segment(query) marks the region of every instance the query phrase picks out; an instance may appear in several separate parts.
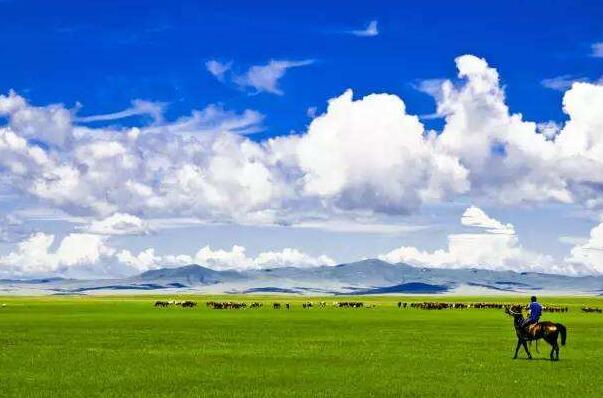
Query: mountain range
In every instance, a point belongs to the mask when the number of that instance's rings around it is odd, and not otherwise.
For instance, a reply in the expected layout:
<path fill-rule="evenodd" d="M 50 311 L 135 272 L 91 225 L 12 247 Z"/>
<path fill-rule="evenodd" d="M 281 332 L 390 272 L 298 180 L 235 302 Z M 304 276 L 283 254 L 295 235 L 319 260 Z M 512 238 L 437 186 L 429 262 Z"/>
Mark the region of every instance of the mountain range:
<path fill-rule="evenodd" d="M 394 264 L 374 259 L 338 265 L 306 268 L 289 267 L 239 271 L 219 271 L 195 264 L 174 268 L 165 268 L 147 271 L 135 276 L 117 279 L 103 279 L 87 280 L 52 278 L 25 280 L 0 279 L 0 294 L 77 294 L 138 293 L 144 292 L 163 293 L 178 293 L 277 294 L 282 293 L 312 295 L 433 294 L 522 294 L 527 293 L 603 295 L 603 276 L 571 276 L 528 272 L 498 271 L 479 269 L 451 269 L 414 267 L 406 264 Z"/>

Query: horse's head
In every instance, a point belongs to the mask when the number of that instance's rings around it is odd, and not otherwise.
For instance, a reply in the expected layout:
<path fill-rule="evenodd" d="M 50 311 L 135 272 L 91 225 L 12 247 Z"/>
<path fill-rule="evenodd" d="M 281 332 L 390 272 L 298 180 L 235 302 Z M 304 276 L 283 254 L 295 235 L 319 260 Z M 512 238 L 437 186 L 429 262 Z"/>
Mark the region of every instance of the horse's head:
<path fill-rule="evenodd" d="M 523 320 L 522 307 L 519 305 L 511 305 L 513 306 L 508 306 L 505 308 L 505 312 L 510 315 L 514 318 L 515 323 L 521 323 Z"/>

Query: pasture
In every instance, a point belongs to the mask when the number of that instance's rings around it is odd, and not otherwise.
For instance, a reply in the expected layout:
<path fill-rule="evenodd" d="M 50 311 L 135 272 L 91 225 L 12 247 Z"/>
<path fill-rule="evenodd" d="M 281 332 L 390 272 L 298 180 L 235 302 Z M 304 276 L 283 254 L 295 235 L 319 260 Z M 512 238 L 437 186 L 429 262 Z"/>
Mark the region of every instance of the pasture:
<path fill-rule="evenodd" d="M 603 307 L 602 298 L 541 298 L 542 304 L 568 306 L 569 312 L 544 314 L 543 319 L 564 323 L 568 329 L 568 344 L 561 348 L 561 361 L 548 362 L 549 346 L 539 341 L 539 354 L 533 344 L 531 349 L 535 359 L 529 362 L 522 351 L 518 360 L 512 360 L 516 339 L 511 318 L 499 309 L 465 309 L 423 310 L 415 308 L 398 308 L 397 301 L 481 301 L 485 299 L 450 297 L 356 297 L 348 299 L 369 304 L 375 308 L 334 308 L 331 303 L 346 298 L 195 296 L 175 297 L 179 299 L 197 301 L 198 307 L 154 307 L 155 300 L 167 300 L 174 297 L 130 296 L 126 297 L 80 297 L 0 298 L 7 305 L 0 308 L 0 397 L 383 397 L 498 397 L 522 395 L 528 397 L 599 397 L 603 395 L 603 314 L 581 312 L 581 306 Z M 211 300 L 258 302 L 265 304 L 259 308 L 216 310 L 204 305 Z M 304 301 L 327 302 L 327 307 L 301 308 Z M 527 298 L 486 298 L 486 301 L 527 302 Z M 273 309 L 274 302 L 283 303 L 282 309 Z"/>

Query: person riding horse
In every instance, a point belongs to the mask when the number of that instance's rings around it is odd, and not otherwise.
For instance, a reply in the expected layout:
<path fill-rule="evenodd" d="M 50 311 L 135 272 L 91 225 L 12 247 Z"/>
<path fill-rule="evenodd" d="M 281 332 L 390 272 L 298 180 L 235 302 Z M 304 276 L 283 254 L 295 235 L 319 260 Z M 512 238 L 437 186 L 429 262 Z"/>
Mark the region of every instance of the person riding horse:
<path fill-rule="evenodd" d="M 529 327 L 534 324 L 537 324 L 539 320 L 542 313 L 542 307 L 537 301 L 536 296 L 532 296 L 530 304 L 528 305 L 529 317 L 524 320 L 522 324 L 523 328 L 527 335 L 528 330 L 529 332 Z"/>
<path fill-rule="evenodd" d="M 517 358 L 520 347 L 523 346 L 528 358 L 533 359 L 526 343 L 528 341 L 535 341 L 539 339 L 543 339 L 552 346 L 550 357 L 551 360 L 559 360 L 559 346 L 557 340 L 559 335 L 561 338 L 561 345 L 566 345 L 567 329 L 563 324 L 548 321 L 538 322 L 542 311 L 542 307 L 537 301 L 536 297 L 532 296 L 530 306 L 529 304 L 530 315 L 528 319 L 524 319 L 522 313 L 522 307 L 518 305 L 509 306 L 505 308 L 505 312 L 513 317 L 515 331 L 518 338 L 513 359 Z"/>

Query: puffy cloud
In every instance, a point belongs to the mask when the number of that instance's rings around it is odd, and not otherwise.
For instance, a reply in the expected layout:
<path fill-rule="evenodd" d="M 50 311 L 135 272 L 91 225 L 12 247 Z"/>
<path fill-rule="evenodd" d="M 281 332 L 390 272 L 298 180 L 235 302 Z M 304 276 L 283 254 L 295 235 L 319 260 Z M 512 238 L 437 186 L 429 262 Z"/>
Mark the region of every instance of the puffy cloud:
<path fill-rule="evenodd" d="M 30 105 L 21 97 L 17 95 L 14 91 L 10 91 L 8 96 L 0 95 L 0 116 L 6 116 L 9 120 L 9 125 L 12 131 L 24 138 L 40 140 L 52 145 L 60 146 L 64 146 L 69 143 L 71 136 L 72 113 L 61 105 L 55 104 L 43 107 L 34 107 Z"/>
<path fill-rule="evenodd" d="M 105 238 L 98 235 L 73 233 L 64 237 L 54 252 L 51 248 L 56 236 L 42 233 L 35 233 L 25 240 L 19 243 L 13 251 L 0 258 L 0 273 L 14 276 L 25 275 L 43 275 L 51 273 L 65 273 L 71 268 L 97 263 L 114 255 L 114 250 L 105 244 Z"/>
<path fill-rule="evenodd" d="M 87 227 L 87 232 L 102 235 L 139 235 L 148 233 L 150 229 L 147 222 L 136 216 L 124 213 L 116 213 L 111 216 L 101 220 L 94 221 Z"/>
<path fill-rule="evenodd" d="M 116 257 L 119 262 L 141 272 L 151 269 L 157 268 L 162 265 L 163 258 L 155 254 L 155 250 L 153 248 L 149 248 L 142 251 L 136 255 L 127 250 L 123 250 L 117 253 Z M 181 265 L 190 264 L 193 262 L 191 261 L 186 261 Z"/>
<path fill-rule="evenodd" d="M 467 171 L 455 158 L 435 150 L 434 136 L 424 134 L 424 128 L 416 116 L 406 114 L 405 105 L 397 96 L 384 94 L 370 95 L 358 100 L 353 100 L 352 90 L 348 90 L 341 96 L 331 100 L 326 113 L 313 120 L 306 134 L 300 137 L 296 152 L 298 162 L 303 174 L 304 193 L 333 201 L 339 207 L 349 209 L 373 209 L 389 213 L 404 213 L 415 209 L 425 200 L 437 201 L 468 190 Z"/>
<path fill-rule="evenodd" d="M 126 276 L 156 268 L 181 266 L 195 263 L 217 270 L 243 270 L 282 267 L 307 267 L 327 265 L 335 265 L 335 261 L 326 255 L 313 256 L 293 248 L 285 248 L 280 251 L 267 251 L 259 253 L 256 257 L 247 256 L 245 247 L 235 245 L 229 250 L 214 250 L 209 246 L 204 246 L 194 254 L 173 254 L 159 255 L 154 248 L 149 248 L 135 254 L 126 249 L 118 250 L 110 245 L 106 235 L 86 233 L 72 233 L 65 236 L 54 249 L 55 235 L 40 233 L 35 233 L 17 244 L 13 250 L 0 258 L 0 276 L 22 277 L 56 275 L 72 277 L 105 277 Z"/>
<path fill-rule="evenodd" d="M 282 60 L 271 60 L 267 65 L 256 65 L 251 67 L 243 74 L 237 76 L 233 79 L 235 83 L 244 88 L 252 88 L 258 92 L 265 92 L 280 95 L 284 94 L 282 90 L 278 87 L 278 81 L 284 76 L 288 69 L 309 65 L 315 62 L 309 59 L 300 61 Z"/>
<path fill-rule="evenodd" d="M 496 234 L 515 235 L 515 231 L 512 224 L 504 224 L 497 220 L 489 217 L 484 211 L 477 207 L 471 205 L 463 214 L 461 220 L 461 224 L 466 226 L 486 229 L 488 233 Z"/>
<path fill-rule="evenodd" d="M 377 20 L 371 20 L 365 29 L 357 30 L 353 30 L 349 32 L 350 34 L 361 37 L 374 37 L 379 35 L 378 27 L 377 26 L 378 24 Z"/>
<path fill-rule="evenodd" d="M 460 82 L 433 81 L 428 90 L 436 97 L 438 115 L 446 119 L 441 134 L 426 130 L 416 116 L 408 114 L 404 102 L 395 95 L 373 94 L 355 100 L 350 90 L 331 100 L 325 113 L 314 118 L 305 133 L 276 137 L 259 143 L 241 135 L 261 129 L 262 115 L 249 109 L 239 114 L 213 105 L 173 121 L 161 121 L 138 128 L 92 128 L 74 124 L 72 112 L 61 106 L 35 107 L 13 92 L 0 97 L 0 112 L 8 121 L 0 130 L 0 192 L 12 191 L 73 215 L 107 218 L 115 213 L 137 214 L 142 217 L 191 217 L 206 221 L 260 223 L 302 221 L 306 214 L 352 214 L 356 212 L 409 213 L 426 203 L 454 200 L 460 195 L 507 204 L 547 202 L 577 203 L 594 209 L 603 206 L 603 138 L 599 133 L 602 128 L 603 86 L 589 83 L 574 83 L 564 96 L 563 107 L 569 119 L 563 126 L 524 121 L 521 115 L 509 113 L 497 71 L 484 60 L 467 54 L 456 59 Z M 292 65 L 284 61 L 284 65 L 272 64 L 273 73 L 252 68 L 267 91 L 278 89 L 277 80 L 260 76 L 277 76 Z"/>
<path fill-rule="evenodd" d="M 29 105 L 20 97 L 12 94 L 4 99 L 3 106 L 9 113 L 9 127 L 0 128 L 0 171 L 8 187 L 64 210 L 69 214 L 106 217 L 116 212 L 129 213 L 156 213 L 162 215 L 191 215 L 203 218 L 217 218 L 221 221 L 269 206 L 273 194 L 279 190 L 277 177 L 272 175 L 265 148 L 261 145 L 240 137 L 237 132 L 248 132 L 261 117 L 251 111 L 243 113 L 243 118 L 226 117 L 221 108 L 210 107 L 193 115 L 192 120 L 180 120 L 168 125 L 154 125 L 141 129 L 114 130 L 85 128 L 71 125 L 69 133 L 71 147 L 58 150 L 33 143 L 13 130 L 12 116 L 14 109 L 26 109 Z M 198 133 L 187 137 L 180 134 L 186 131 Z M 8 99 L 18 105 L 10 105 Z"/>
<path fill-rule="evenodd" d="M 205 246 L 198 250 L 196 254 L 191 256 L 186 254 L 157 256 L 153 247 L 133 255 L 129 250 L 123 250 L 116 255 L 119 261 L 140 271 L 166 266 L 180 266 L 195 263 L 217 270 L 241 270 L 284 267 L 305 267 L 329 265 L 335 265 L 335 261 L 328 256 L 322 255 L 316 257 L 292 248 L 286 248 L 280 251 L 268 251 L 259 253 L 256 257 L 249 257 L 244 247 L 235 244 L 230 250 L 219 249 L 215 250 L 209 246 Z"/>
<path fill-rule="evenodd" d="M 603 274 L 603 222 L 591 230 L 589 239 L 585 242 L 580 242 L 572 248 L 570 255 L 566 260 L 568 263 L 573 264 L 577 267 L 585 267 L 593 272 Z"/>
<path fill-rule="evenodd" d="M 468 226 L 485 230 L 484 232 L 474 233 L 451 234 L 448 238 L 448 248 L 436 250 L 432 252 L 422 251 L 414 247 L 404 246 L 379 256 L 380 259 L 393 263 L 401 262 L 426 267 L 462 268 L 471 267 L 498 270 L 533 271 L 556 273 L 573 273 L 577 271 L 572 267 L 564 264 L 556 265 L 550 257 L 529 251 L 522 247 L 512 225 L 503 223 L 490 217 L 479 208 L 472 206 L 465 211 L 461 219 L 462 224 Z"/>
<path fill-rule="evenodd" d="M 499 85 L 498 73 L 483 60 L 472 56 L 463 56 L 456 59 L 460 77 L 466 79 L 466 84 L 456 87 L 450 82 L 444 82 L 438 97 L 438 112 L 446 117 L 446 124 L 438 140 L 439 149 L 459 158 L 461 164 L 469 170 L 473 196 L 484 196 L 503 204 L 552 201 L 566 203 L 585 201 L 585 196 L 596 195 L 591 184 L 583 184 L 581 180 L 585 177 L 589 179 L 596 175 L 595 170 L 603 166 L 601 162 L 591 163 L 592 169 L 579 172 L 577 166 L 586 160 L 586 152 L 569 157 L 565 148 L 569 144 L 563 137 L 576 135 L 570 131 L 574 118 L 581 117 L 582 110 L 568 105 L 586 99 L 597 102 L 603 87 L 585 83 L 575 83 L 564 97 L 564 109 L 571 119 L 554 139 L 539 132 L 536 123 L 523 121 L 521 114 L 510 114 L 504 100 L 504 93 Z M 600 122 L 592 118 L 581 125 L 582 133 Z"/>

